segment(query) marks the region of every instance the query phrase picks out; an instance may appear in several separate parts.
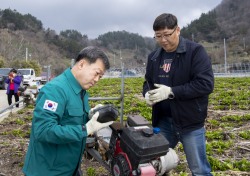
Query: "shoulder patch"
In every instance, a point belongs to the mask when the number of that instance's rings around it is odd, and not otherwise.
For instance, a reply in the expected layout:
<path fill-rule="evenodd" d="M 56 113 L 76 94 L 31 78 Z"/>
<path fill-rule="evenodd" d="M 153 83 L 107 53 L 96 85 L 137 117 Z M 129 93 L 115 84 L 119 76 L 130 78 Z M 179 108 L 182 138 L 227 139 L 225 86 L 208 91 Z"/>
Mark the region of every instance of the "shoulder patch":
<path fill-rule="evenodd" d="M 55 112 L 57 108 L 58 104 L 58 103 L 55 102 L 50 100 L 46 100 L 44 104 L 43 109 L 44 109 Z"/>

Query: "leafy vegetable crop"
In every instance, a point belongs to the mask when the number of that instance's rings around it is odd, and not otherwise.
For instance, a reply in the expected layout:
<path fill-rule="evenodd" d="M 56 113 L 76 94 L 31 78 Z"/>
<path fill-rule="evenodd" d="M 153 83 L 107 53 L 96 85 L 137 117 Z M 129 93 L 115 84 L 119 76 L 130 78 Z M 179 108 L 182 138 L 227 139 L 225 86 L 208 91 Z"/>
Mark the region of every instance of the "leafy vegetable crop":
<path fill-rule="evenodd" d="M 209 97 L 209 107 L 208 116 L 206 124 L 207 134 L 206 132 L 207 140 L 207 153 L 214 175 L 228 175 L 241 174 L 250 175 L 250 130 L 250 77 L 246 77 L 242 78 L 215 78 L 215 85 L 213 93 Z M 151 122 L 151 107 L 147 106 L 142 95 L 142 86 L 144 79 L 142 78 L 126 78 L 125 81 L 124 108 L 124 121 L 129 114 L 139 114 Z M 96 97 L 100 96 L 109 97 L 120 96 L 121 88 L 121 80 L 117 78 L 108 79 L 108 78 L 100 81 L 97 86 L 96 86 L 90 90 L 90 96 Z M 176 150 L 181 160 L 181 162 L 177 168 L 173 171 L 172 175 L 186 175 L 190 174 L 185 158 L 182 145 L 180 143 Z M 120 107 L 120 101 L 103 101 L 97 103 L 112 103 L 119 107 Z M 97 102 L 91 102 L 93 107 Z"/>

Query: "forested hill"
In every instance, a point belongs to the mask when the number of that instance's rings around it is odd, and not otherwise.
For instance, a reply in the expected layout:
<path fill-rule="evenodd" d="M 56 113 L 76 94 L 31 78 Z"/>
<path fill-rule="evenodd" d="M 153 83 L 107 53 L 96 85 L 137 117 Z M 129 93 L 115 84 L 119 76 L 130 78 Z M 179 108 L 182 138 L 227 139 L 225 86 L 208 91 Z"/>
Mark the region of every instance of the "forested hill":
<path fill-rule="evenodd" d="M 183 28 L 181 32 L 183 36 L 192 40 L 202 43 L 206 46 L 213 63 L 223 63 L 224 53 L 224 47 L 223 41 L 225 40 L 227 50 L 227 54 L 229 63 L 244 62 L 250 62 L 250 56 L 249 58 L 250 50 L 250 22 L 249 24 L 250 12 L 249 10 L 250 6 L 250 0 L 222 0 L 221 4 L 220 4 L 214 9 L 205 14 L 203 14 L 197 19 L 191 22 L 190 24 Z M 207 44 L 208 41 L 211 44 Z"/>
<path fill-rule="evenodd" d="M 52 28 L 44 29 L 42 22 L 31 14 L 21 14 L 15 10 L 9 9 L 0 9 L 0 67 L 16 67 L 23 66 L 24 60 L 31 60 L 37 62 L 42 67 L 48 65 L 52 65 L 53 73 L 58 74 L 63 70 L 70 65 L 71 61 L 82 48 L 89 45 L 94 45 L 103 48 L 110 58 L 112 67 L 120 67 L 121 62 L 124 62 L 126 67 L 137 67 L 145 65 L 147 56 L 155 47 L 155 39 L 142 36 L 140 34 L 130 33 L 126 31 L 111 31 L 101 35 L 94 39 L 89 39 L 86 34 L 81 34 L 78 30 L 72 29 L 62 31 L 58 34 Z M 231 43 L 228 46 L 228 54 L 232 56 L 236 46 L 238 51 L 243 55 L 248 57 L 249 49 L 249 39 L 250 33 L 249 24 L 250 11 L 249 13 L 250 4 L 250 0 L 223 0 L 221 4 L 207 13 L 200 16 L 200 18 L 193 21 L 188 25 L 182 29 L 181 34 L 185 37 L 193 40 L 197 42 L 208 42 L 213 43 L 212 48 L 216 47 L 217 51 L 207 49 L 214 63 L 222 63 L 221 59 L 223 52 L 220 42 L 225 38 Z"/>
<path fill-rule="evenodd" d="M 193 21 L 188 25 L 182 29 L 182 35 L 186 37 L 194 40 L 198 42 L 202 40 L 209 42 L 217 42 L 223 40 L 224 38 L 228 40 L 235 40 L 235 41 L 244 39 L 247 42 L 244 44 L 249 45 L 250 43 L 250 25 L 249 21 L 250 17 L 250 10 L 249 12 L 250 4 L 250 0 L 223 0 L 216 8 L 212 10 L 207 13 L 203 13 L 200 18 Z"/>
<path fill-rule="evenodd" d="M 22 61 L 29 60 L 38 61 L 41 66 L 52 65 L 53 71 L 57 74 L 70 65 L 72 58 L 75 58 L 77 53 L 83 48 L 90 45 L 94 45 L 103 48 L 112 60 L 111 66 L 121 67 L 121 57 L 123 62 L 132 65 L 142 66 L 146 61 L 147 54 L 155 48 L 155 41 L 151 38 L 143 37 L 138 34 L 131 33 L 124 31 L 119 31 L 109 32 L 100 36 L 96 39 L 90 40 L 87 35 L 81 33 L 73 29 L 62 31 L 58 34 L 52 28 L 44 29 L 41 21 L 29 14 L 22 15 L 15 10 L 8 9 L 0 10 L 0 65 L 7 67 L 18 67 L 17 65 L 23 66 Z M 28 59 L 27 56 L 27 49 L 28 51 Z"/>

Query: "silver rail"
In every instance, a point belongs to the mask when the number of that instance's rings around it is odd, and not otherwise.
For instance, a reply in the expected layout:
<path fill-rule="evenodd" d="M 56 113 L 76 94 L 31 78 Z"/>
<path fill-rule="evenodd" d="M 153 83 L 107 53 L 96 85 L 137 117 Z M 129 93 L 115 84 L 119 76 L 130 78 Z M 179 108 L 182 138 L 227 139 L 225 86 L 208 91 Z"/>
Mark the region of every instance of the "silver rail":
<path fill-rule="evenodd" d="M 17 102 L 16 102 L 13 104 L 12 104 L 6 108 L 0 111 L 0 115 L 1 114 L 10 109 L 13 109 L 14 105 L 15 107 L 16 105 L 21 103 L 25 101 L 23 100 L 25 99 L 21 100 Z"/>

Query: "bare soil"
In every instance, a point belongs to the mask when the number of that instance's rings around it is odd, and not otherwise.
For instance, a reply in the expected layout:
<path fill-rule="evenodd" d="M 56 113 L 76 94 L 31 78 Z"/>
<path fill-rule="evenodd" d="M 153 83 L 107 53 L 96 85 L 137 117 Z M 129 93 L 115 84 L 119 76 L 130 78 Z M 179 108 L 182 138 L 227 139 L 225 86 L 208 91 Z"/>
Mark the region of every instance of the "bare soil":
<path fill-rule="evenodd" d="M 12 114 L 7 118 L 4 121 L 0 122 L 0 176 L 22 176 L 23 174 L 21 170 L 23 165 L 25 155 L 29 141 L 29 132 L 31 125 L 32 109 L 25 108 L 25 109 Z M 241 138 L 235 138 L 234 141 L 236 147 L 233 147 L 225 153 L 221 155 L 215 156 L 215 157 L 220 159 L 222 162 L 229 157 L 240 158 L 246 158 L 249 162 L 250 158 L 250 141 L 239 139 Z M 84 175 L 92 175 L 105 176 L 110 174 L 102 165 L 93 159 L 84 158 L 81 166 L 83 171 Z M 209 110 L 208 115 L 208 119 L 219 119 L 223 116 L 230 114 L 236 114 L 240 115 L 250 113 L 246 111 L 215 111 Z M 177 152 L 181 159 L 182 168 L 182 172 L 189 172 L 186 161 L 185 161 L 183 152 L 177 148 Z M 250 175 L 250 172 L 232 171 L 225 171 L 221 172 L 217 172 L 218 175 Z M 249 121 L 240 125 L 234 129 L 235 131 L 245 129 L 250 129 Z M 207 130 L 216 130 L 217 128 L 210 124 L 206 125 Z M 180 171 L 173 170 L 171 175 L 180 175 Z M 227 136 L 227 131 L 225 131 L 225 139 Z"/>

